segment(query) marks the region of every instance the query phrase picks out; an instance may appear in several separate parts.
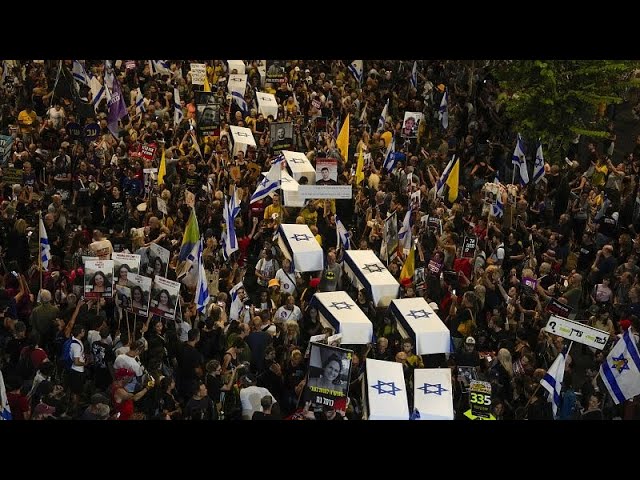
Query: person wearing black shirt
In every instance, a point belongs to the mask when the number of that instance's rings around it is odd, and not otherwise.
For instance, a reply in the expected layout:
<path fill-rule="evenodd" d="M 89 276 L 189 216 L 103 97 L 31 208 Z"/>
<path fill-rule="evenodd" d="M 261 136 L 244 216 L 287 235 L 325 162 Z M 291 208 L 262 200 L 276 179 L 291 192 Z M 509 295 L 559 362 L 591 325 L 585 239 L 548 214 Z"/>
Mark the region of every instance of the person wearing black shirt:
<path fill-rule="evenodd" d="M 203 370 L 204 359 L 201 353 L 195 348 L 200 339 L 200 331 L 195 328 L 188 331 L 188 340 L 184 345 L 181 353 L 178 357 L 178 372 L 179 392 L 183 398 L 187 399 L 197 386 L 197 379 L 202 376 Z"/>
<path fill-rule="evenodd" d="M 199 379 L 195 384 L 193 396 L 187 401 L 184 411 L 184 420 L 217 420 L 218 416 L 217 411 L 212 400 L 209 396 L 206 384 Z"/>
<path fill-rule="evenodd" d="M 592 235 L 585 233 L 582 237 L 582 244 L 581 242 L 577 263 L 577 271 L 581 273 L 588 273 L 596 257 L 597 248 L 593 240 Z"/>

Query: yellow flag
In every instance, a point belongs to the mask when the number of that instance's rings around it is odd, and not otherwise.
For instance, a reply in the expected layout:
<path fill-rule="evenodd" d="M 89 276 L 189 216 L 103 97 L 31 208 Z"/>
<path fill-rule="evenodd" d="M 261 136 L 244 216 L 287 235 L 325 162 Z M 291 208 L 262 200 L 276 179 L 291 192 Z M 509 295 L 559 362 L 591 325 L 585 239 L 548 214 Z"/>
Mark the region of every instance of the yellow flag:
<path fill-rule="evenodd" d="M 459 175 L 459 160 L 457 157 L 455 162 L 445 183 L 449 186 L 448 198 L 451 203 L 455 202 L 458 197 Z"/>
<path fill-rule="evenodd" d="M 348 160 L 349 135 L 349 115 L 348 115 L 337 138 L 336 143 L 337 146 L 344 159 L 344 160 Z"/>
<path fill-rule="evenodd" d="M 163 147 L 161 159 L 157 177 L 158 185 L 163 185 L 164 183 L 164 177 L 166 174 L 166 164 L 165 151 Z"/>
<path fill-rule="evenodd" d="M 211 90 L 209 82 L 206 74 L 205 73 L 204 82 L 204 92 L 211 92 Z"/>
<path fill-rule="evenodd" d="M 356 185 L 360 184 L 364 179 L 364 162 L 363 151 L 362 146 L 359 151 L 359 153 L 357 163 L 355 176 L 356 180 Z"/>
<path fill-rule="evenodd" d="M 412 244 L 409 253 L 404 263 L 400 276 L 400 283 L 404 285 L 411 283 L 413 280 L 415 269 L 415 250 Z"/>

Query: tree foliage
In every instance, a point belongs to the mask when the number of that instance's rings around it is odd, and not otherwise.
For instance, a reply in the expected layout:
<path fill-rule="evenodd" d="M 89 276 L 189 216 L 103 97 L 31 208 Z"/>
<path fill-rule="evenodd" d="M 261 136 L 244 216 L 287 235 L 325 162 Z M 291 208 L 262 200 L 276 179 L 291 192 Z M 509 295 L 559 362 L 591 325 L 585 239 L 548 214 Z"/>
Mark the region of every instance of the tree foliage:
<path fill-rule="evenodd" d="M 640 64 L 632 61 L 586 60 L 526 60 L 518 61 L 490 62 L 489 71 L 499 82 L 502 92 L 500 99 L 504 104 L 506 116 L 512 123 L 515 131 L 519 132 L 527 139 L 541 138 L 553 151 L 557 151 L 577 134 L 599 139 L 607 137 L 606 126 L 607 120 L 601 113 L 606 105 L 622 103 L 624 94 L 638 82 L 633 79 L 633 72 Z"/>

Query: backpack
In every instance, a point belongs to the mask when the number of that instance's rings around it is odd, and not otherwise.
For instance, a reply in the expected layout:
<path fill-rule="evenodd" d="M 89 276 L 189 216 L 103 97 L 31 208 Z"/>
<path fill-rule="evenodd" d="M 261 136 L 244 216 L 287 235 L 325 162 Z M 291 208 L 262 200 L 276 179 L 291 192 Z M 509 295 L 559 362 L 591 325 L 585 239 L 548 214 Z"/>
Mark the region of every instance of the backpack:
<path fill-rule="evenodd" d="M 63 363 L 65 370 L 70 371 L 73 364 L 73 359 L 71 351 L 71 347 L 73 343 L 77 343 L 78 345 L 82 344 L 77 340 L 72 337 L 68 338 L 63 345 L 61 359 Z"/>

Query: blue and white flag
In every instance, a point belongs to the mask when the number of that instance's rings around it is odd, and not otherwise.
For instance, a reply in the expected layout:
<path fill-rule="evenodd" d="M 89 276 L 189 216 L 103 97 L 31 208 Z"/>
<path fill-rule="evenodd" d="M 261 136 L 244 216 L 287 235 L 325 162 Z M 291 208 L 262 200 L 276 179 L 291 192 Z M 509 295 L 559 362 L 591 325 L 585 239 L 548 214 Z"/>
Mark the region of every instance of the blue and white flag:
<path fill-rule="evenodd" d="M 191 288 L 195 287 L 197 280 L 199 271 L 199 267 L 198 263 L 199 259 L 199 254 L 200 242 L 196 242 L 187 256 L 183 264 L 181 264 L 179 269 L 176 269 L 176 280 Z"/>
<path fill-rule="evenodd" d="M 388 118 L 389 99 L 388 99 L 382 111 L 379 119 L 378 124 L 377 130 L 378 132 L 383 131 Z"/>
<path fill-rule="evenodd" d="M 604 383 L 616 404 L 619 404 L 640 394 L 640 354 L 633 335 L 629 327 L 615 345 L 600 368 L 600 374 Z"/>
<path fill-rule="evenodd" d="M 557 416 L 557 413 L 560 406 L 561 396 L 561 389 L 565 371 L 566 351 L 562 351 L 557 357 L 540 382 L 541 386 L 547 390 L 550 394 L 548 398 L 551 403 L 552 401 L 552 407 L 554 418 Z"/>
<path fill-rule="evenodd" d="M 412 233 L 411 230 L 411 211 L 412 210 L 408 209 L 405 215 L 403 220 L 402 225 L 398 233 L 399 245 L 404 249 L 410 250 L 411 246 Z"/>
<path fill-rule="evenodd" d="M 110 97 L 110 93 L 106 87 L 100 81 L 97 76 L 93 76 L 90 80 L 90 87 L 92 95 L 92 99 L 91 102 L 95 110 L 97 111 L 99 105 L 102 100 L 106 99 L 108 104 Z"/>
<path fill-rule="evenodd" d="M 233 91 L 232 94 L 232 98 L 234 102 L 235 103 L 236 103 L 242 112 L 243 116 L 247 116 L 249 113 L 249 108 L 247 104 L 247 103 L 243 97 L 239 92 Z"/>
<path fill-rule="evenodd" d="M 410 78 L 412 86 L 417 89 L 418 84 L 417 67 L 417 61 L 414 61 L 414 62 L 411 74 L 411 78 Z"/>
<path fill-rule="evenodd" d="M 504 206 L 502 202 L 501 196 L 502 195 L 498 194 L 497 202 L 492 207 L 492 211 L 493 215 L 497 218 L 501 218 L 504 214 Z"/>
<path fill-rule="evenodd" d="M 140 89 L 140 88 L 137 89 L 135 104 L 136 110 L 136 114 L 140 115 L 141 114 L 145 112 L 146 112 L 146 110 L 144 102 L 144 98 Z"/>
<path fill-rule="evenodd" d="M 39 242 L 40 258 L 42 267 L 46 272 L 48 269 L 48 264 L 51 257 L 51 251 L 45 226 L 41 216 L 39 219 L 39 235 L 40 239 Z"/>
<path fill-rule="evenodd" d="M 232 303 L 236 300 L 238 293 L 239 288 L 244 288 L 243 281 L 239 281 L 229 292 L 230 298 Z"/>
<path fill-rule="evenodd" d="M 178 126 L 181 122 L 184 116 L 182 109 L 180 97 L 178 88 L 174 86 L 174 125 Z"/>
<path fill-rule="evenodd" d="M 10 406 L 9 406 L 7 394 L 3 375 L 1 370 L 0 373 L 0 420 L 12 420 L 12 416 Z"/>
<path fill-rule="evenodd" d="M 234 221 L 240 211 L 239 199 L 237 197 L 237 193 L 234 186 L 234 191 L 225 203 L 225 208 L 223 214 L 224 219 L 226 224 L 226 228 L 222 239 L 224 256 L 227 261 L 233 252 L 238 250 L 237 236 L 236 235 Z"/>
<path fill-rule="evenodd" d="M 361 84 L 362 84 L 363 74 L 363 60 L 356 60 L 352 61 L 348 68 L 348 69 L 353 75 L 356 80 Z"/>
<path fill-rule="evenodd" d="M 202 239 L 199 243 L 198 262 L 198 277 L 195 294 L 195 301 L 198 312 L 204 313 L 206 307 L 210 300 L 207 277 L 202 259 L 203 244 Z"/>
<path fill-rule="evenodd" d="M 445 168 L 442 173 L 436 184 L 437 188 L 436 195 L 439 197 L 443 197 L 445 192 L 445 186 L 455 162 L 456 157 L 457 156 L 453 155 L 450 161 Z"/>
<path fill-rule="evenodd" d="M 529 178 L 526 159 L 524 152 L 524 144 L 522 138 L 519 133 L 517 136 L 517 141 L 512 158 L 512 162 L 515 168 L 519 168 L 520 176 L 520 182 L 523 186 L 529 183 Z"/>
<path fill-rule="evenodd" d="M 391 173 L 395 169 L 398 159 L 398 157 L 395 152 L 395 136 L 390 143 L 385 154 L 385 157 L 383 166 L 387 171 Z"/>
<path fill-rule="evenodd" d="M 337 242 L 338 246 L 342 246 L 346 250 L 351 249 L 350 242 L 350 238 L 347 229 L 337 215 L 335 217 L 337 237 Z"/>
<path fill-rule="evenodd" d="M 166 60 L 151 60 L 151 75 L 155 75 L 156 73 L 161 75 L 165 74 L 168 75 L 172 75 L 170 68 L 169 62 Z"/>
<path fill-rule="evenodd" d="M 448 90 L 446 90 L 443 95 L 439 109 L 438 117 L 441 121 L 441 123 L 444 129 L 448 129 Z"/>
<path fill-rule="evenodd" d="M 544 177 L 545 173 L 544 164 L 544 160 L 541 141 L 539 141 L 538 147 L 536 152 L 536 156 L 533 173 L 533 179 L 535 185 Z"/>
<path fill-rule="evenodd" d="M 258 201 L 266 197 L 281 187 L 281 161 L 275 160 L 269 171 L 258 185 L 257 189 L 251 197 L 250 204 Z"/>
<path fill-rule="evenodd" d="M 365 102 L 365 104 L 362 110 L 360 117 L 359 116 L 360 123 L 366 123 L 367 121 L 367 102 Z"/>
<path fill-rule="evenodd" d="M 73 78 L 78 82 L 84 85 L 89 86 L 91 76 L 87 72 L 82 64 L 77 60 L 73 60 L 72 73 Z"/>

